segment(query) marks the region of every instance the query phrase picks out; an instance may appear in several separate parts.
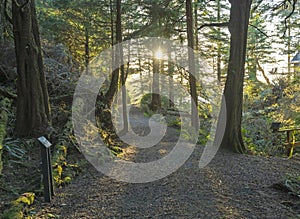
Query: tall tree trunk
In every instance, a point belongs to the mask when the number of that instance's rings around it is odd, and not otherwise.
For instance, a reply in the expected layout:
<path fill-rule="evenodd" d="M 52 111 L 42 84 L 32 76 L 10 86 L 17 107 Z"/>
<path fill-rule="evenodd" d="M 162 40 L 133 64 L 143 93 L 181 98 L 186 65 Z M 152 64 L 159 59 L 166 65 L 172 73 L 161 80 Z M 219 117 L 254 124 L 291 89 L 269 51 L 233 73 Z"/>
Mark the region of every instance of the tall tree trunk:
<path fill-rule="evenodd" d="M 151 80 L 151 63 L 153 59 L 148 59 L 147 62 L 147 74 L 148 72 L 147 76 L 148 80 L 146 80 L 150 82 Z M 152 89 L 150 84 L 149 83 L 148 90 L 150 94 L 152 90 Z"/>
<path fill-rule="evenodd" d="M 89 64 L 90 58 L 90 54 L 89 39 L 89 32 L 88 27 L 85 27 L 85 67 L 87 68 Z"/>
<path fill-rule="evenodd" d="M 112 51 L 112 70 L 113 68 L 112 75 L 110 85 L 108 90 L 104 96 L 105 96 L 104 100 L 103 100 L 108 106 L 109 109 L 112 103 L 113 99 L 113 98 L 118 89 L 119 75 L 119 70 L 115 68 L 117 62 L 116 57 L 116 50 L 115 52 L 113 48 Z M 110 9 L 111 31 L 111 45 L 114 46 L 114 22 L 113 9 L 113 5 L 112 0 L 110 0 Z"/>
<path fill-rule="evenodd" d="M 47 134 L 45 133 L 50 123 L 50 111 L 48 94 L 44 72 L 39 33 L 34 0 L 25 1 L 15 0 L 12 3 L 12 11 L 13 31 L 15 46 L 15 50 L 17 62 L 18 79 L 17 86 L 17 94 L 18 92 L 17 103 L 16 130 L 18 135 L 23 136 Z"/>
<path fill-rule="evenodd" d="M 164 70 L 165 64 L 165 62 L 162 58 L 160 61 L 160 90 L 162 95 L 165 95 L 167 92 L 168 91 L 166 85 L 167 83 Z"/>
<path fill-rule="evenodd" d="M 218 81 L 221 82 L 221 75 L 222 77 L 221 72 L 221 38 L 220 40 L 221 36 L 221 29 L 219 26 L 217 32 L 218 33 L 218 37 L 217 50 L 217 73 Z M 217 0 L 217 19 L 218 23 L 221 23 L 221 11 L 220 0 Z"/>
<path fill-rule="evenodd" d="M 192 127 L 196 128 L 199 126 L 198 109 L 198 97 L 196 89 L 196 79 L 194 75 L 195 75 L 195 63 L 194 50 L 193 52 L 194 46 L 193 23 L 193 17 L 192 4 L 191 0 L 186 0 L 186 10 L 187 28 L 187 32 L 188 46 L 193 50 L 189 50 L 188 54 L 189 66 L 189 81 L 191 97 L 191 100 L 194 104 L 191 105 L 191 113 Z"/>
<path fill-rule="evenodd" d="M 3 7 L 5 6 L 4 1 L 5 0 L 0 0 L 0 44 L 1 46 L 4 42 L 4 38 L 5 26 L 4 28 L 5 24 L 5 19 L 6 21 L 4 14 L 4 10 L 7 10 Z"/>
<path fill-rule="evenodd" d="M 224 137 L 222 143 L 222 147 L 237 152 L 241 153 L 245 152 L 245 147 L 243 143 L 241 131 L 242 110 L 243 98 L 243 88 L 245 69 L 245 61 L 246 53 L 247 37 L 248 27 L 249 21 L 250 11 L 252 0 L 230 0 L 231 6 L 229 28 L 231 35 L 229 64 L 228 68 L 227 79 L 224 92 L 225 97 L 226 101 L 227 111 L 227 120 L 225 132 Z"/>
<path fill-rule="evenodd" d="M 172 62 L 170 61 L 168 61 L 168 74 L 169 82 L 168 80 L 169 90 L 169 107 L 172 108 L 175 106 L 174 95 L 174 82 L 173 75 L 174 67 Z M 168 51 L 168 56 L 171 57 L 171 53 L 172 52 Z"/>
<path fill-rule="evenodd" d="M 118 45 L 117 47 L 118 49 L 118 55 L 117 53 L 119 64 L 118 66 L 121 66 L 117 69 L 119 69 L 121 76 L 121 81 L 122 89 L 121 87 L 122 95 L 122 105 L 123 123 L 123 128 L 122 132 L 125 133 L 123 132 L 127 133 L 129 124 L 128 125 L 127 106 L 127 96 L 125 83 L 126 81 L 125 71 L 123 61 L 123 54 L 122 37 L 122 33 L 121 14 L 122 14 L 121 9 L 121 0 L 117 0 L 117 13 L 116 32 L 116 37 Z"/>
<path fill-rule="evenodd" d="M 154 57 L 153 60 L 153 72 L 152 89 L 152 99 L 151 103 L 150 108 L 153 112 L 156 112 L 160 110 L 161 108 L 161 100 L 160 96 L 159 79 L 159 63 L 160 63 L 158 59 Z"/>
<path fill-rule="evenodd" d="M 12 21 L 10 16 L 9 18 L 8 11 L 8 0 L 0 0 L 0 46 L 2 43 L 2 45 L 6 43 L 6 42 L 10 40 L 10 38 L 11 38 L 9 33 L 11 32 L 11 23 Z"/>
<path fill-rule="evenodd" d="M 198 52 L 199 48 L 199 41 L 198 26 L 198 6 L 199 0 L 196 0 L 194 6 L 194 10 L 195 26 L 194 24 L 195 28 L 195 50 L 197 50 Z"/>
<path fill-rule="evenodd" d="M 290 20 L 288 20 L 288 36 L 287 40 L 288 46 L 288 61 L 287 59 L 288 63 L 288 77 L 291 78 L 291 33 Z"/>
<path fill-rule="evenodd" d="M 141 87 L 141 93 L 143 97 L 144 94 L 144 88 L 143 77 L 142 68 L 141 59 L 138 60 L 139 66 L 140 79 Z"/>

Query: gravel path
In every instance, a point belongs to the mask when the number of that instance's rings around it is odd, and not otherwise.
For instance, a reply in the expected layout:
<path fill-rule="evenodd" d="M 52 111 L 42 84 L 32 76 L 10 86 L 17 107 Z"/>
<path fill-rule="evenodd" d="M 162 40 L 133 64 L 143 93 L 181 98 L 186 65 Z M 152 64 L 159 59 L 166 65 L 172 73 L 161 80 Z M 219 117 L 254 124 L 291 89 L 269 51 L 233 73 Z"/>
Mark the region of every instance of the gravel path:
<path fill-rule="evenodd" d="M 300 209 L 295 203 L 299 200 L 283 191 L 274 189 L 271 185 L 282 182 L 287 173 L 300 173 L 300 156 L 288 160 L 281 158 L 270 158 L 255 156 L 234 154 L 226 151 L 220 151 L 209 165 L 202 169 L 198 168 L 199 160 L 204 146 L 197 146 L 194 152 L 187 162 L 175 172 L 167 177 L 157 181 L 141 184 L 134 184 L 116 181 L 96 171 L 92 166 L 88 165 L 84 172 L 67 187 L 57 190 L 52 204 L 37 205 L 38 218 L 45 218 L 50 213 L 60 218 L 180 218 L 229 219 L 254 218 L 263 219 L 267 218 L 274 219 L 300 218 Z M 148 149 L 127 148 L 125 158 L 137 162 L 148 162 L 162 157 L 172 149 L 177 131 L 170 128 L 167 135 L 158 146 Z M 143 128 L 139 122 L 139 130 Z M 147 126 L 143 132 L 147 132 Z M 138 123 L 132 122 L 133 126 Z"/>

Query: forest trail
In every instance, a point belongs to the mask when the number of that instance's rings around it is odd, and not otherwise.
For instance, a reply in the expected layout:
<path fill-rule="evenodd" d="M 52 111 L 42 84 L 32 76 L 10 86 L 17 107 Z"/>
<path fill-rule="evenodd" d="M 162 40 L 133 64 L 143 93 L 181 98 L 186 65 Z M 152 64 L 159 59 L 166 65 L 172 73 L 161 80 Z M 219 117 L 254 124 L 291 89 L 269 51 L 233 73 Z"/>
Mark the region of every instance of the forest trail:
<path fill-rule="evenodd" d="M 47 218 L 48 213 L 59 218 L 187 218 L 219 219 L 224 218 L 232 219 L 253 218 L 268 218 L 272 219 L 297 218 L 300 211 L 299 206 L 293 203 L 294 198 L 282 191 L 274 189 L 272 185 L 283 181 L 287 174 L 300 170 L 300 158 L 298 157 L 288 160 L 281 158 L 268 158 L 257 156 L 233 154 L 226 151 L 220 151 L 209 165 L 202 169 L 198 167 L 200 157 L 204 146 L 197 145 L 193 154 L 178 170 L 165 178 L 149 183 L 135 184 L 116 181 L 96 171 L 93 166 L 87 165 L 83 173 L 72 182 L 69 186 L 56 190 L 56 195 L 51 204 L 42 204 L 37 207 L 37 214 L 39 218 Z M 148 149 L 142 149 L 136 150 L 130 147 L 125 152 L 125 159 L 137 162 L 147 162 L 158 159 L 170 151 L 176 140 L 177 129 L 170 128 L 159 145 Z M 149 133 L 148 120 L 141 112 L 133 111 L 131 119 L 131 125 L 134 130 L 143 134 Z"/>

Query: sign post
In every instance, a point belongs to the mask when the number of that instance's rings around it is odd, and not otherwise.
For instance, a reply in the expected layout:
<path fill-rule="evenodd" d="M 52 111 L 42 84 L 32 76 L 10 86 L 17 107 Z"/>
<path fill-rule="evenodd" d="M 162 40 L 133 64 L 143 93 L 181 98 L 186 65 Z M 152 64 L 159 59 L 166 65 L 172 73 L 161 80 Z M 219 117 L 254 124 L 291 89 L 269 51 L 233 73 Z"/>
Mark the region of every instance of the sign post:
<path fill-rule="evenodd" d="M 44 189 L 44 198 L 45 202 L 49 202 L 50 204 L 52 196 L 54 196 L 53 184 L 52 171 L 51 159 L 50 148 L 52 144 L 43 136 L 41 137 L 39 137 L 38 140 L 40 142 L 41 146 L 42 166 L 43 181 Z"/>

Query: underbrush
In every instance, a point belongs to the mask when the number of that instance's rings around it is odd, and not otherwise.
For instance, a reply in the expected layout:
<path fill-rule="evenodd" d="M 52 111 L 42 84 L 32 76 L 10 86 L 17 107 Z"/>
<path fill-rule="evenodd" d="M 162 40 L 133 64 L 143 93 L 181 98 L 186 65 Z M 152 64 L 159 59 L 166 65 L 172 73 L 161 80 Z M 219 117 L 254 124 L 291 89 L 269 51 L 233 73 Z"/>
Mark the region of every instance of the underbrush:
<path fill-rule="evenodd" d="M 170 101 L 167 97 L 163 96 L 161 98 L 161 109 L 158 113 L 162 114 L 166 122 L 168 127 L 172 127 L 177 129 L 181 129 L 182 135 L 186 140 L 190 140 L 195 138 L 195 136 L 191 136 L 192 131 L 188 129 L 182 129 L 182 119 L 189 119 L 191 113 L 187 111 L 179 111 L 176 106 L 170 107 Z M 210 138 L 211 138 L 210 133 L 212 119 L 210 113 L 211 113 L 209 104 L 200 103 L 198 110 L 199 110 L 199 120 L 200 124 L 197 143 L 201 145 L 205 145 Z M 157 113 L 151 111 L 150 107 L 152 95 L 150 93 L 144 95 L 140 101 L 140 107 L 145 116 L 150 117 Z M 179 114 L 182 113 L 183 117 L 181 119 Z"/>
<path fill-rule="evenodd" d="M 43 202 L 43 188 L 41 176 L 41 155 L 40 145 L 35 138 L 18 138 L 14 131 L 15 118 L 16 113 L 15 102 L 10 107 L 5 109 L 8 114 L 8 118 L 6 130 L 7 134 L 3 142 L 3 171 L 0 177 L 0 206 L 1 218 L 31 218 L 34 214 L 33 201 L 38 202 Z M 74 177 L 80 173 L 81 169 L 85 164 L 83 157 L 79 152 L 77 143 L 74 138 L 71 120 L 71 111 L 72 97 L 76 84 L 78 73 L 71 72 L 71 69 L 64 63 L 54 57 L 48 55 L 45 61 L 45 72 L 47 79 L 49 95 L 51 105 L 52 123 L 51 131 L 45 137 L 53 144 L 51 147 L 53 174 L 54 183 L 57 188 L 61 187 L 69 183 Z M 15 78 L 7 77 L 3 89 L 12 91 L 15 87 Z M 52 55 L 50 50 L 45 49 L 45 53 Z M 54 61 L 56 64 L 52 65 Z"/>
<path fill-rule="evenodd" d="M 300 116 L 300 108 L 299 104 L 300 88 L 296 79 L 291 80 L 287 79 L 279 79 L 272 85 L 267 85 L 251 83 L 248 84 L 245 89 L 243 121 L 242 124 L 242 132 L 244 139 L 244 141 L 248 148 L 252 153 L 267 156 L 282 156 L 286 157 L 288 149 L 283 146 L 286 140 L 286 134 L 282 132 L 273 132 L 271 126 L 273 122 L 278 122 L 281 124 L 281 128 L 294 127 L 300 127 L 299 114 Z M 296 138 L 299 139 L 299 134 L 296 134 Z"/>

